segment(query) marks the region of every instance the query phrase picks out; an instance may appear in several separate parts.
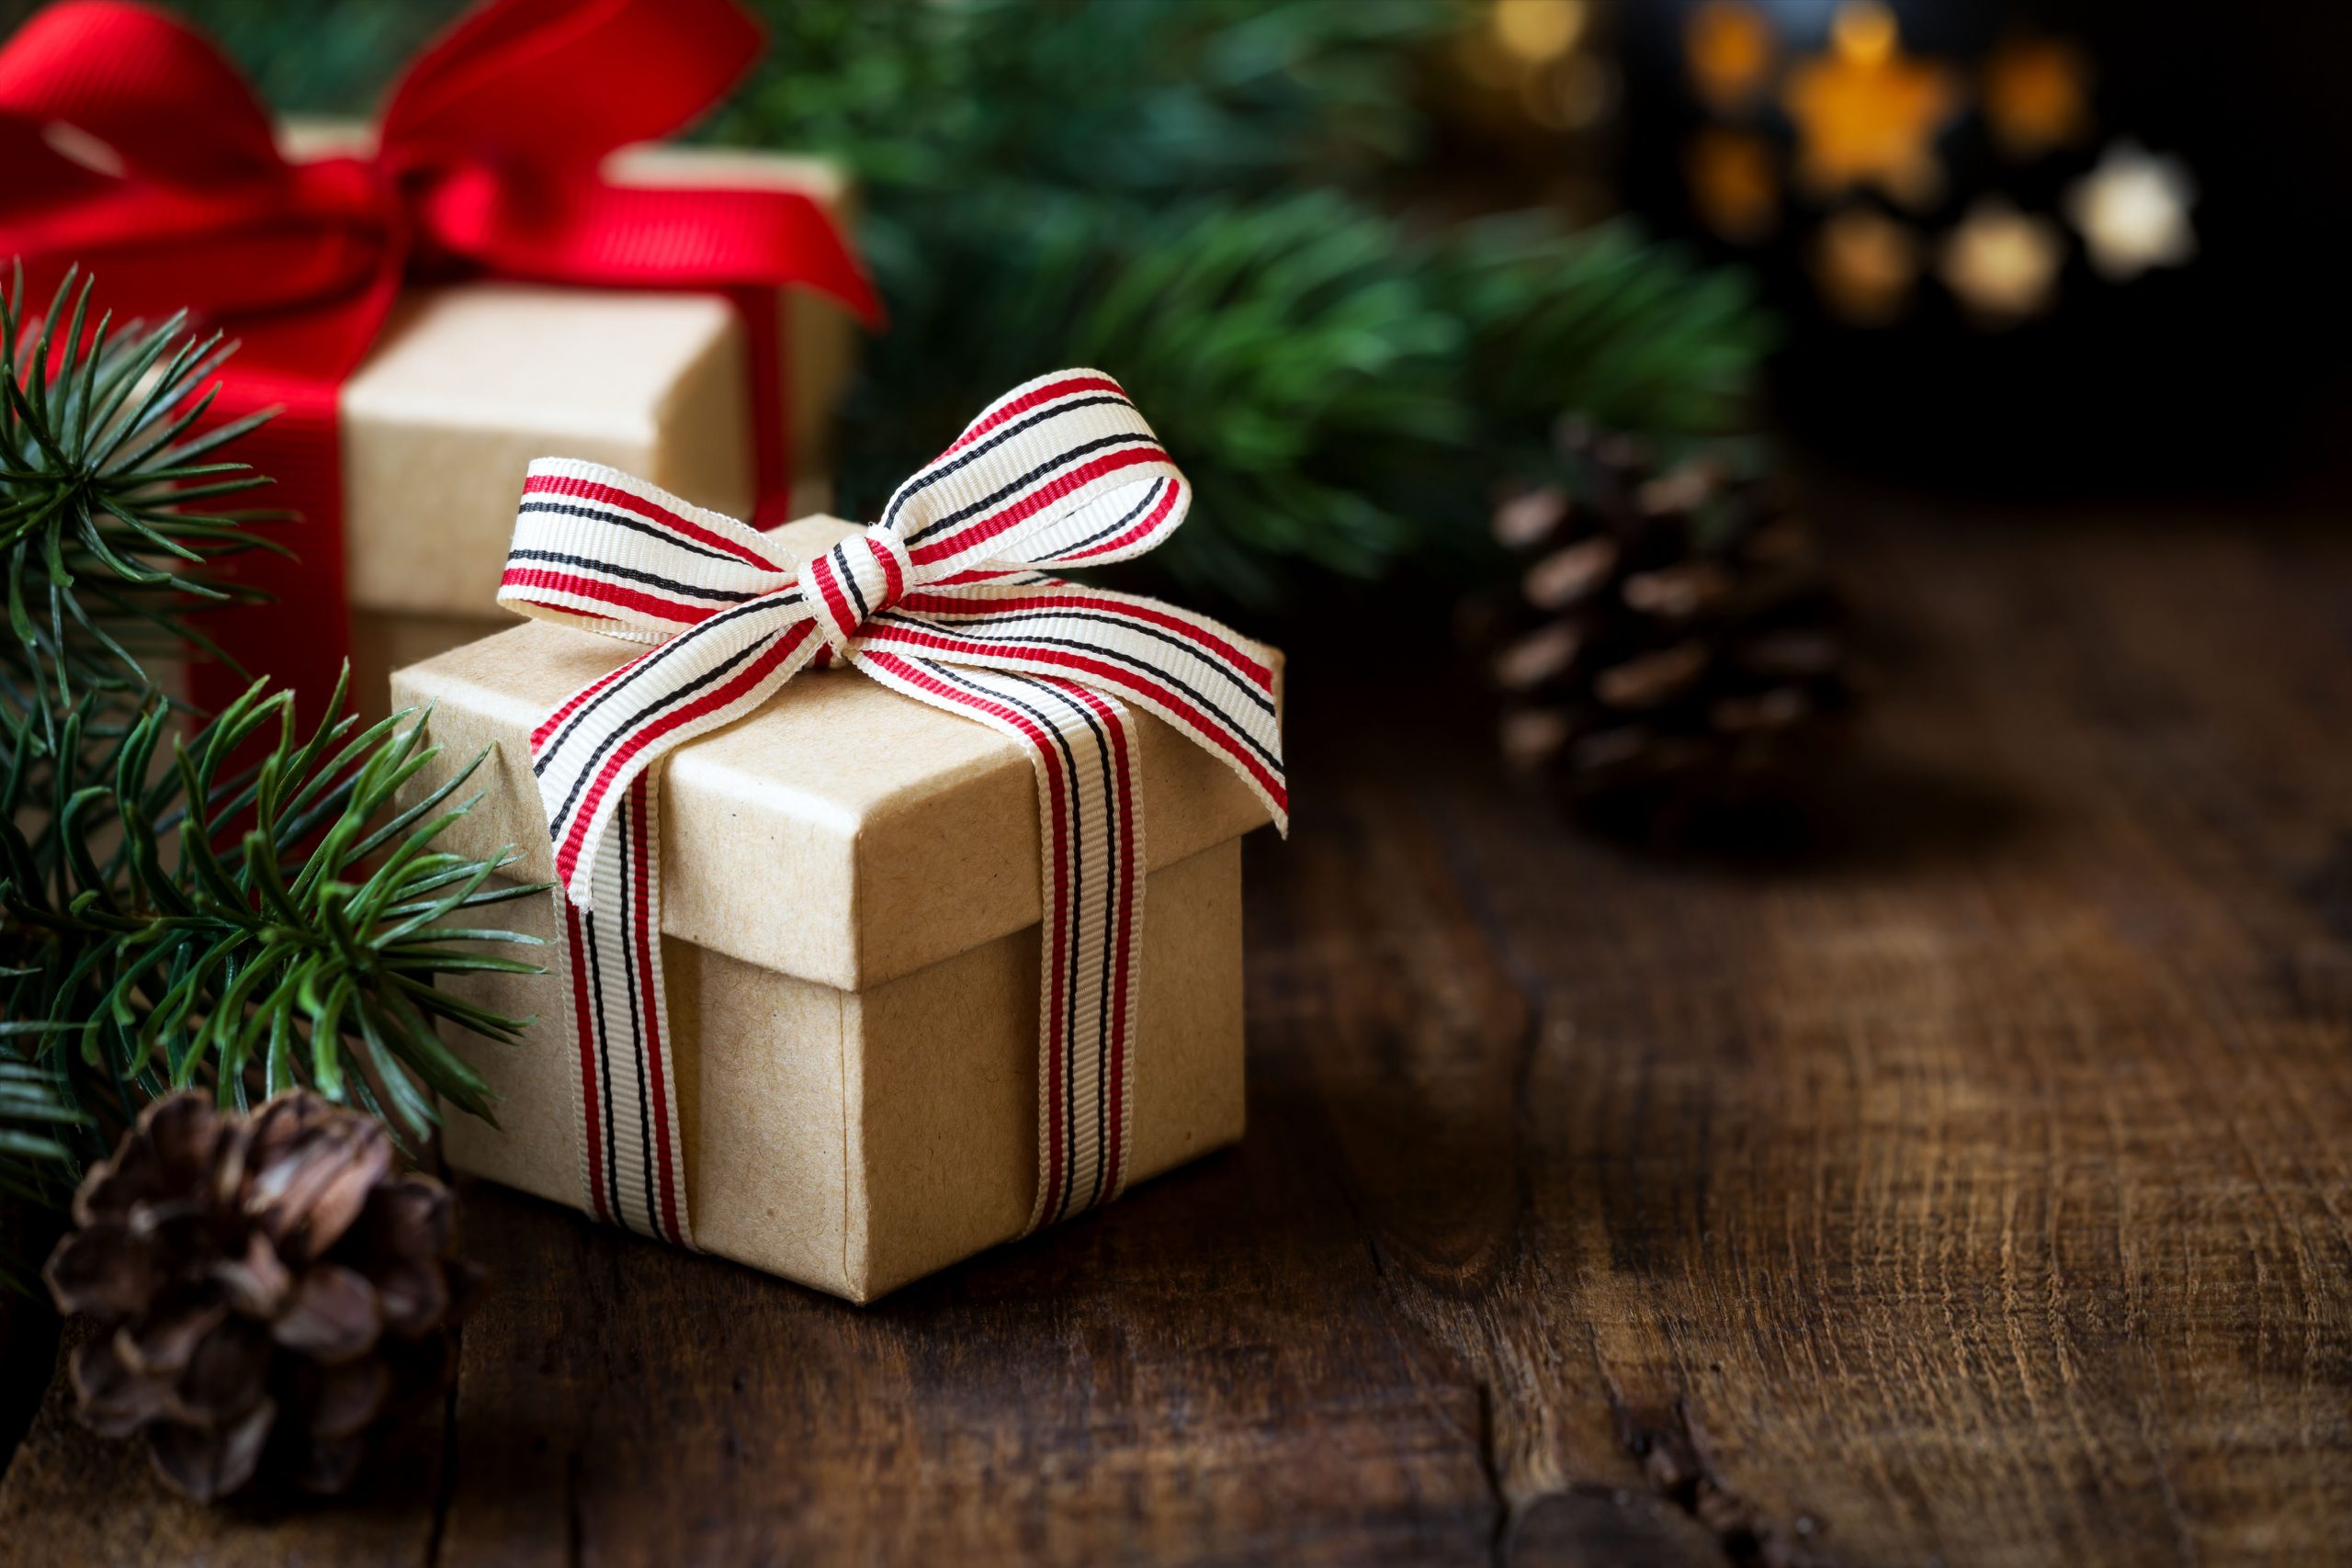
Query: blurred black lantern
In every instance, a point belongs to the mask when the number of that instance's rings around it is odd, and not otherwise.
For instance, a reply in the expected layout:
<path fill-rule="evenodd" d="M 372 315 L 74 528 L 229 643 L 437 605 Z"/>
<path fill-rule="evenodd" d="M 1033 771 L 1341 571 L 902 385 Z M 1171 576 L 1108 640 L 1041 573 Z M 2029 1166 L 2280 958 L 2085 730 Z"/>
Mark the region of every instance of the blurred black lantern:
<path fill-rule="evenodd" d="M 1963 478 L 2177 478 L 2184 460 L 2234 470 L 2275 440 L 2333 368 L 2332 356 L 2281 354 L 2333 332 L 2337 288 L 2312 260 L 2311 191 L 2293 160 L 2321 152 L 2292 65 L 2297 23 L 2256 32 L 2236 12 L 2169 12 L 2148 5 L 2030 5 L 1967 0 L 1654 0 L 1624 8 L 1626 196 L 1656 220 L 1755 266 L 1793 330 L 1779 370 L 1784 405 L 1799 426 L 1841 453 Z M 2290 7 L 2318 28 L 2342 29 L 2333 7 Z"/>

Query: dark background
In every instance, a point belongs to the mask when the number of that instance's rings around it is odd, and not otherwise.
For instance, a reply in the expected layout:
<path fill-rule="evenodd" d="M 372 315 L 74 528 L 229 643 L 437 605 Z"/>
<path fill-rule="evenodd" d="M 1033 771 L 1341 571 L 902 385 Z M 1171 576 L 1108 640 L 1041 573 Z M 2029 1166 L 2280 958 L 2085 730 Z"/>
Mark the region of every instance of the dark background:
<path fill-rule="evenodd" d="M 2099 287 L 2077 254 L 2069 259 L 2057 311 L 1995 333 L 1973 328 L 1939 291 L 1923 290 L 1909 319 L 1889 331 L 1843 331 L 1818 310 L 1792 244 L 1711 249 L 1756 266 L 1792 334 L 1774 365 L 1781 410 L 1795 431 L 1843 462 L 1956 486 L 2069 491 L 2262 484 L 2330 458 L 2346 413 L 2345 226 L 2352 197 L 2352 127 L 2343 71 L 2352 56 L 2352 8 L 2278 3 L 2220 6 L 2087 0 L 2009 6 L 1904 0 L 1894 6 L 1907 51 L 1969 60 L 2018 28 L 2077 39 L 2094 59 L 2097 131 L 2089 147 L 2020 173 L 1995 168 L 1981 123 L 1966 117 L 1942 139 L 1951 179 L 1925 220 L 1954 219 L 1976 192 L 1998 186 L 2022 207 L 2045 209 L 2109 133 L 2182 157 L 2196 175 L 2199 254 L 2188 267 L 2154 270 L 2125 285 Z M 1678 146 L 1693 111 L 1672 59 L 1684 6 L 1650 0 L 1621 10 L 1628 88 L 1621 164 L 1624 201 L 1669 230 L 1703 239 L 1681 197 Z M 1795 39 L 1819 39 L 1835 6 L 1816 0 L 1770 6 Z"/>

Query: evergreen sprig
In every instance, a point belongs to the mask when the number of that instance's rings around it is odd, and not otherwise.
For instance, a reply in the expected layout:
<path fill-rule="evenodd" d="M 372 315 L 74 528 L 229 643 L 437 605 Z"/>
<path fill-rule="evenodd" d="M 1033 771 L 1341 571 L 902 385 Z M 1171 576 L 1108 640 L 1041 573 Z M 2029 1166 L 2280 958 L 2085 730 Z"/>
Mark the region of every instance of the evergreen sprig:
<path fill-rule="evenodd" d="M 66 1200 L 76 1152 L 72 1140 L 86 1120 L 72 1104 L 55 1073 L 46 1066 L 17 1059 L 0 1048 L 0 1205 L 13 1203 L 28 1212 L 62 1209 Z M 5 1247 L 0 1247 L 0 1290 L 31 1295 L 35 1276 Z M 16 1243 L 7 1214 L 0 1210 L 0 1238 Z"/>
<path fill-rule="evenodd" d="M 42 1039 L 42 1058 L 94 1119 L 115 1124 L 160 1094 L 207 1082 L 225 1106 L 300 1086 L 361 1104 L 420 1140 L 439 1120 L 433 1095 L 487 1118 L 492 1100 L 483 1080 L 437 1038 L 436 1019 L 510 1042 L 526 1024 L 452 997 L 435 980 L 479 971 L 533 973 L 537 966 L 459 944 L 534 942 L 537 939 L 470 923 L 473 911 L 544 889 L 490 880 L 512 856 L 478 860 L 433 849 L 433 840 L 474 802 L 452 798 L 481 759 L 403 805 L 398 792 L 437 756 L 411 713 L 360 728 L 348 714 L 300 734 L 289 695 L 256 683 L 158 767 L 171 714 L 151 699 L 119 736 L 94 739 L 83 710 L 62 720 L 61 755 L 79 760 L 73 769 L 46 765 L 21 738 L 0 774 L 0 922 L 6 943 L 7 1032 Z M 102 859 L 92 845 L 107 837 L 118 846 Z"/>
<path fill-rule="evenodd" d="M 213 376 L 234 345 L 190 334 L 178 316 L 153 328 L 92 318 L 89 282 L 71 276 L 37 322 L 25 310 L 21 277 L 0 296 L 0 535 L 12 635 L 0 640 L 0 1203 L 55 1211 L 74 1172 L 159 1095 L 199 1085 L 232 1107 L 297 1085 L 359 1102 L 413 1145 L 429 1135 L 443 1102 L 488 1118 L 492 1098 L 484 1081 L 438 1038 L 443 1023 L 511 1042 L 525 1024 L 451 996 L 441 982 L 468 973 L 537 969 L 482 945 L 537 942 L 480 917 L 485 907 L 542 890 L 492 880 L 512 857 L 471 858 L 435 848 L 435 838 L 473 803 L 457 796 L 473 766 L 428 789 L 418 777 L 436 757 L 413 713 L 364 727 L 344 712 L 341 685 L 315 728 L 298 729 L 292 696 L 257 682 L 220 713 L 197 723 L 160 690 L 156 658 L 207 645 L 185 622 L 190 609 L 235 596 L 204 570 L 222 554 L 255 544 L 246 530 L 265 513 L 220 510 L 220 500 L 267 481 L 226 456 L 261 416 L 206 425 Z"/>
<path fill-rule="evenodd" d="M 845 507 L 860 515 L 876 507 L 887 475 L 912 471 L 998 390 L 1063 363 L 1101 366 L 1116 375 L 1182 461 L 1196 492 L 1191 522 L 1151 558 L 1153 567 L 1198 594 L 1261 604 L 1279 597 L 1303 571 L 1373 578 L 1428 541 L 1434 476 L 1467 452 L 1472 424 L 1453 378 L 1464 345 L 1460 327 L 1415 276 L 1394 221 L 1333 193 L 1315 193 L 1240 209 L 1214 202 L 1108 222 L 1097 199 L 1077 196 L 972 206 L 933 236 L 936 261 L 967 286 L 959 295 L 911 294 L 908 307 L 928 311 L 870 346 L 874 369 L 843 424 Z M 927 356 L 954 373 L 922 378 L 912 362 Z M 1029 270 L 1018 277 L 997 258 L 1012 247 Z M 876 406 L 895 387 L 903 401 L 887 420 Z"/>
<path fill-rule="evenodd" d="M 1190 523 L 1149 560 L 1195 602 L 1222 598 L 1262 612 L 1323 574 L 1374 581 L 1412 561 L 1471 571 L 1488 547 L 1484 525 L 1495 475 L 1524 470 L 1563 411 L 1660 436 L 1716 432 L 1736 425 L 1769 332 L 1740 275 L 1707 272 L 1621 224 L 1577 232 L 1527 216 L 1426 237 L 1361 200 L 1324 189 L 1242 206 L 1205 199 L 1155 215 L 1113 211 L 1096 196 L 1063 193 L 970 203 L 929 233 L 928 258 L 955 287 L 906 290 L 893 333 L 868 345 L 871 373 L 854 395 L 842 427 L 844 511 L 866 515 L 993 393 L 1060 363 L 1101 366 L 1115 373 L 1181 459 L 1197 494 Z"/>
<path fill-rule="evenodd" d="M 1569 412 L 1599 426 L 1656 437 L 1714 437 L 1748 427 L 1758 365 L 1778 339 L 1774 322 L 1758 306 L 1751 277 L 1737 269 L 1706 267 L 1679 247 L 1658 243 L 1622 220 L 1571 232 L 1545 215 L 1521 212 L 1464 224 L 1432 245 L 1424 276 L 1464 331 L 1467 351 L 1462 366 L 1492 470 L 1517 468 L 1524 451 L 1551 450 L 1552 425 Z"/>
<path fill-rule="evenodd" d="M 217 333 L 199 338 L 188 333 L 184 312 L 152 327 L 133 321 L 117 329 L 109 312 L 89 322 L 90 280 L 69 276 L 31 333 L 20 270 L 0 298 L 0 570 L 5 570 L 10 637 L 0 647 L 0 715 L 32 721 L 43 744 L 55 741 L 54 719 L 89 693 L 134 694 L 153 682 L 146 661 L 205 640 L 185 618 L 193 604 L 228 600 L 235 591 L 208 580 L 201 569 L 219 555 L 265 543 L 247 531 L 264 513 L 211 510 L 211 504 L 266 482 L 244 465 L 213 457 L 266 419 L 260 412 L 198 431 L 216 389 L 198 390 L 234 349 Z"/>

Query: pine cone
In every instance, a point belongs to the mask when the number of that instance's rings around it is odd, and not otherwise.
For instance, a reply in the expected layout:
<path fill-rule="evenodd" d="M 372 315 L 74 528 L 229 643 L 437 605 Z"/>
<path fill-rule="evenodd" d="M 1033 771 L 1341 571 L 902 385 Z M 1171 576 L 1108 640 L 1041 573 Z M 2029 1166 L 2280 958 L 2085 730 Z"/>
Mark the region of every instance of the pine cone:
<path fill-rule="evenodd" d="M 1513 494 L 1493 514 L 1495 536 L 1526 563 L 1491 671 L 1506 697 L 1499 742 L 1513 766 L 1556 780 L 1575 800 L 1589 803 L 1706 795 L 1781 761 L 1823 738 L 1825 720 L 1849 704 L 1840 603 L 1823 569 L 1808 529 L 1779 502 L 1770 479 L 1735 472 L 1728 453 L 1695 456 L 1661 471 L 1643 442 L 1565 421 L 1560 434 L 1564 479 Z"/>
<path fill-rule="evenodd" d="M 473 1266 L 454 1260 L 454 1198 L 440 1183 L 422 1175 L 394 1176 L 391 1141 L 379 1122 L 306 1092 L 291 1092 L 246 1117 L 219 1111 L 201 1096 L 184 1093 L 151 1105 L 108 1160 L 90 1169 L 73 1202 L 75 1228 L 53 1250 L 44 1273 L 61 1312 L 87 1314 L 102 1329 L 76 1348 L 70 1366 L 82 1422 L 105 1437 L 146 1433 L 156 1470 L 178 1491 L 206 1503 L 238 1491 L 261 1473 L 325 1494 L 343 1491 L 356 1476 L 372 1438 L 428 1402 L 447 1385 L 454 1325 L 480 1281 Z"/>

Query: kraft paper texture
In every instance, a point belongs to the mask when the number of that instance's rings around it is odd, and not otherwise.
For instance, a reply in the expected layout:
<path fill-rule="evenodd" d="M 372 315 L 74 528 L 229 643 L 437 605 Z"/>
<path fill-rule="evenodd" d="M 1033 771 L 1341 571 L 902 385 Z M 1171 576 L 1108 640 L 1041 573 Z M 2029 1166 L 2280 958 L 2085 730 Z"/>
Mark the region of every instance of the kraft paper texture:
<path fill-rule="evenodd" d="M 666 937 L 663 951 L 691 1210 L 698 1247 L 854 1301 L 865 1302 L 1018 1234 L 1034 1202 L 1036 1178 L 1038 934 L 1035 925 L 861 992 L 791 977 Z M 1135 1069 L 1134 1170 L 1139 1180 L 1238 1140 L 1244 1130 L 1239 843 L 1230 840 L 1154 873 L 1148 882 Z M 501 1130 L 452 1111 L 443 1138 L 454 1167 L 570 1205 L 582 1196 L 571 1117 L 576 1065 L 559 1029 L 541 1026 L 511 1048 L 452 1031 L 446 1037 L 501 1094 Z M 564 1003 L 551 975 L 464 976 L 458 994 L 511 1013 L 560 1018 Z M 519 930 L 555 935 L 552 900 L 534 898 L 502 907 Z"/>

